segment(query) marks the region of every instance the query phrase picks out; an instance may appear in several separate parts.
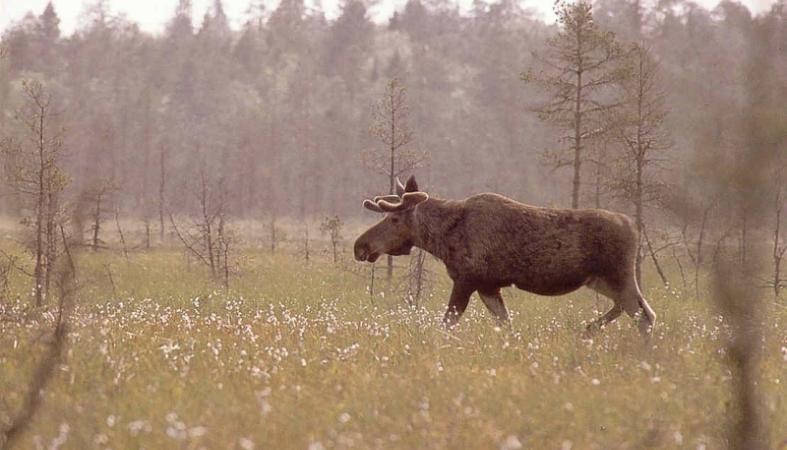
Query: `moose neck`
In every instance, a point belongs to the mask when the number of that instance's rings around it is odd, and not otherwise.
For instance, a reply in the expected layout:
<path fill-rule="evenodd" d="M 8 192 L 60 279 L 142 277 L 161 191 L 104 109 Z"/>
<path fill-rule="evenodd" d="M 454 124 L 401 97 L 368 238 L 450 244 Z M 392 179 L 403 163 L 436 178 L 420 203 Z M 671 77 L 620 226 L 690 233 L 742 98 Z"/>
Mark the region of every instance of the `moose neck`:
<path fill-rule="evenodd" d="M 463 211 L 459 202 L 434 198 L 430 198 L 416 207 L 414 217 L 414 245 L 443 260 L 447 258 L 451 252 L 446 236 L 462 221 Z"/>

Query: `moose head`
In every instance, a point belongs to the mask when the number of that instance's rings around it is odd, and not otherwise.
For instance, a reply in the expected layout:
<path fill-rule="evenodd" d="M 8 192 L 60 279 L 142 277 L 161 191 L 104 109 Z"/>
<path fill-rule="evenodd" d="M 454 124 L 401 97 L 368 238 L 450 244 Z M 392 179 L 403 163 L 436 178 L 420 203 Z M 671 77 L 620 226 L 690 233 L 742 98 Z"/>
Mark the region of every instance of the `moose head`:
<path fill-rule="evenodd" d="M 375 197 L 371 200 L 364 200 L 363 206 L 372 211 L 385 214 L 384 218 L 361 235 L 354 244 L 354 257 L 359 261 L 375 262 L 382 253 L 395 256 L 409 254 L 414 242 L 414 213 L 416 206 L 429 198 L 428 194 L 419 190 L 415 177 L 411 176 L 404 185 L 396 178 L 396 194 Z"/>

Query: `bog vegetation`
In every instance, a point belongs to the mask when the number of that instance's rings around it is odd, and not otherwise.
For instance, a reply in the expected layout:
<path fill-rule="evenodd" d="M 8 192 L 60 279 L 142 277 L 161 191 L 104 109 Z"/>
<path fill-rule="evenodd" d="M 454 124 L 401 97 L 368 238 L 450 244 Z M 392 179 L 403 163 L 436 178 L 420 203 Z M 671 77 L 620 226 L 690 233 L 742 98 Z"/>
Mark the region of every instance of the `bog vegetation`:
<path fill-rule="evenodd" d="M 283 0 L 275 7 L 254 1 L 241 28 L 231 28 L 220 0 L 195 22 L 190 0 L 180 0 L 163 33 L 150 34 L 111 12 L 108 2 L 88 2 L 80 29 L 65 37 L 52 3 L 5 29 L 0 44 L 0 213 L 0 447 L 39 448 L 504 448 L 780 448 L 787 444 L 787 312 L 783 295 L 785 168 L 787 164 L 787 11 L 782 0 L 757 17 L 735 1 L 723 0 L 712 12 L 684 0 L 662 1 L 646 8 L 638 1 L 557 2 L 555 25 L 544 24 L 515 1 L 476 2 L 468 13 L 446 0 L 410 0 L 390 18 L 373 23 L 366 2 L 347 0 L 334 20 L 300 0 Z M 362 198 L 395 193 L 396 177 L 415 173 L 430 195 L 452 199 L 491 190 L 533 205 L 606 208 L 631 215 L 639 233 L 636 274 L 660 321 L 650 341 L 642 342 L 629 320 L 618 321 L 592 340 L 580 338 L 584 327 L 609 307 L 588 290 L 554 299 L 507 291 L 513 326 L 499 328 L 475 300 L 457 328 L 448 332 L 438 324 L 451 286 L 441 263 L 422 250 L 367 266 L 352 261 L 352 241 L 371 221 L 360 206 Z"/>
<path fill-rule="evenodd" d="M 358 272 L 346 247 L 339 264 L 334 264 L 328 240 L 317 244 L 307 264 L 297 242 L 284 242 L 278 252 L 243 246 L 242 263 L 229 290 L 210 276 L 209 268 L 188 262 L 180 249 L 166 248 L 124 256 L 118 251 L 77 255 L 78 301 L 71 315 L 67 351 L 44 392 L 41 408 L 17 444 L 21 448 L 62 444 L 63 448 L 387 448 L 718 448 L 726 446 L 732 403 L 730 392 L 733 380 L 725 362 L 725 323 L 707 300 L 710 294 L 704 287 L 698 300 L 693 290 L 662 286 L 653 270 L 645 271 L 648 298 L 662 319 L 649 348 L 641 342 L 634 320 L 621 320 L 591 341 L 580 339 L 585 325 L 609 308 L 607 301 L 586 290 L 561 298 L 537 297 L 512 288 L 505 292 L 513 321 L 511 329 L 500 329 L 476 297 L 455 332 L 445 332 L 440 323 L 451 286 L 437 263 L 426 260 L 435 275 L 418 309 L 403 302 L 401 293 L 368 295 L 368 271 Z M 23 400 L 30 375 L 48 347 L 56 304 L 41 313 L 30 309 L 29 281 L 18 274 L 12 278 L 2 310 L 0 383 L 3 400 L 0 423 L 7 424 Z M 787 437 L 787 392 L 783 370 L 787 361 L 787 310 L 771 302 L 767 309 L 760 387 L 776 444 Z M 16 248 L 5 242 L 6 252 Z M 671 265 L 668 275 L 678 276 Z"/>

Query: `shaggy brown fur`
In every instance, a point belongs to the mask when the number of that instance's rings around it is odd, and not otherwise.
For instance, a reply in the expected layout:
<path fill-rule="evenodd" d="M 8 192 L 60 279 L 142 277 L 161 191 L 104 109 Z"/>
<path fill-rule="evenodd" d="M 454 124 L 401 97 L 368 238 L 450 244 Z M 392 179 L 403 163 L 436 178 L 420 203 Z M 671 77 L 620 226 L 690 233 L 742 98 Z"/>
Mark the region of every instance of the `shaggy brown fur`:
<path fill-rule="evenodd" d="M 641 294 L 634 274 L 637 240 L 635 228 L 628 216 L 603 210 L 571 210 L 543 208 L 525 205 L 500 195 L 491 193 L 478 194 L 461 201 L 434 199 L 418 191 L 417 183 L 411 177 L 400 204 L 389 203 L 390 196 L 366 204 L 367 208 L 388 213 L 385 218 L 358 238 L 354 248 L 356 259 L 372 262 L 383 253 L 395 255 L 408 254 L 412 246 L 424 249 L 444 262 L 454 285 L 444 321 L 448 326 L 454 325 L 466 308 L 472 293 L 478 291 L 487 308 L 501 321 L 509 321 L 499 288 L 514 285 L 523 290 L 543 295 L 562 295 L 586 286 L 612 299 L 615 304 L 611 310 L 588 326 L 588 334 L 617 318 L 624 311 L 632 316 L 639 315 L 640 331 L 648 334 L 655 322 L 655 314 Z"/>

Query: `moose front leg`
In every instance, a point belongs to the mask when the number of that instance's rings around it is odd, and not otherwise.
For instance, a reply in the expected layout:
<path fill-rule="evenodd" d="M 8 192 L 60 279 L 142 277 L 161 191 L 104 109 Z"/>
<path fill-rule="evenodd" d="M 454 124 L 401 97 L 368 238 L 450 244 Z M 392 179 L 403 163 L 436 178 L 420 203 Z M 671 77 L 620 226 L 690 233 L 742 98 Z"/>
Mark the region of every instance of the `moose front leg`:
<path fill-rule="evenodd" d="M 470 297 L 475 289 L 467 284 L 461 282 L 455 281 L 453 287 L 448 307 L 443 319 L 443 323 L 446 328 L 451 328 L 456 324 L 468 305 Z"/>
<path fill-rule="evenodd" d="M 483 302 L 489 311 L 494 315 L 499 325 L 506 325 L 510 324 L 509 315 L 504 302 L 499 288 L 494 288 L 490 289 L 479 289 L 479 294 Z"/>

